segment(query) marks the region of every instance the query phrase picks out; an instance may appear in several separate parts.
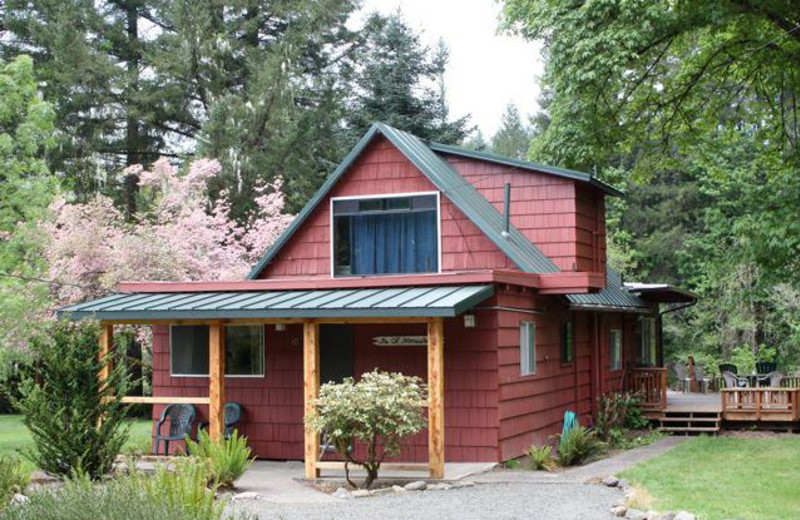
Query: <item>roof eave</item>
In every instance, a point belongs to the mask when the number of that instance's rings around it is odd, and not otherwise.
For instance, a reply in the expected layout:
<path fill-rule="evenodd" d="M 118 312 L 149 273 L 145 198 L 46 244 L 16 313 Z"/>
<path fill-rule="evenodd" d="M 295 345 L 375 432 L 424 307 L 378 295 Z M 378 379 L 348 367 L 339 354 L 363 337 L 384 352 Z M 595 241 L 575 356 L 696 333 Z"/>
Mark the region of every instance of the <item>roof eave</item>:
<path fill-rule="evenodd" d="M 508 166 L 546 174 L 555 175 L 560 177 L 587 183 L 599 189 L 609 195 L 624 197 L 625 192 L 587 173 L 526 161 L 506 157 L 484 152 L 465 149 L 460 147 L 433 142 L 427 142 L 431 149 L 437 152 L 482 160 Z"/>

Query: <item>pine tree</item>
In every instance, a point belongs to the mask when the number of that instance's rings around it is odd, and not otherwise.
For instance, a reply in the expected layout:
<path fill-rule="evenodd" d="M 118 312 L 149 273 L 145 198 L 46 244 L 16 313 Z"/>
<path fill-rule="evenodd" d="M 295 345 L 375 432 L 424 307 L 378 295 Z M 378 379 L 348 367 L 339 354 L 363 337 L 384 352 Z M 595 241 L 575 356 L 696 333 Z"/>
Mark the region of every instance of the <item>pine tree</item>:
<path fill-rule="evenodd" d="M 223 166 L 222 173 L 211 188 L 214 196 L 228 190 L 236 216 L 243 218 L 254 206 L 254 188 L 258 181 L 270 182 L 282 176 L 291 209 L 296 210 L 313 193 L 342 152 L 341 139 L 336 132 L 344 91 L 342 71 L 356 36 L 344 26 L 356 4 L 350 0 L 293 0 L 285 2 L 270 0 L 242 0 L 223 3 L 212 1 L 179 0 L 165 4 L 159 11 L 159 24 L 165 29 L 155 42 L 151 62 L 171 112 L 170 121 L 187 137 L 190 151 L 193 137 L 197 139 L 194 150 L 198 155 L 217 158 Z"/>
<path fill-rule="evenodd" d="M 147 89 L 140 74 L 143 65 L 142 58 L 147 49 L 147 42 L 141 38 L 140 21 L 150 7 L 147 0 L 122 0 L 103 2 L 85 2 L 78 0 L 10 0 L 5 4 L 4 29 L 10 34 L 0 42 L 4 58 L 27 54 L 33 57 L 45 97 L 53 101 L 57 114 L 56 125 L 60 132 L 59 145 L 51 156 L 51 169 L 64 173 L 70 186 L 79 196 L 95 192 L 109 176 L 98 171 L 113 172 L 121 166 L 151 161 L 160 150 L 166 137 L 156 109 L 145 94 Z M 136 211 L 137 178 L 129 174 L 123 180 L 122 201 L 129 216 Z"/>
<path fill-rule="evenodd" d="M 505 112 L 502 117 L 501 126 L 492 139 L 492 149 L 493 153 L 511 158 L 524 159 L 527 155 L 531 139 L 531 131 L 522 123 L 517 106 L 511 103 L 506 106 Z"/>
<path fill-rule="evenodd" d="M 470 132 L 468 125 L 469 115 L 450 121 L 448 112 L 442 78 L 448 61 L 448 50 L 441 42 L 433 48 L 422 45 L 419 36 L 407 24 L 401 15 L 397 13 L 386 17 L 374 13 L 365 24 L 365 42 L 356 53 L 354 77 L 354 93 L 349 100 L 345 123 L 351 143 L 358 139 L 374 121 L 380 121 L 427 139 L 449 143 L 460 143 Z"/>

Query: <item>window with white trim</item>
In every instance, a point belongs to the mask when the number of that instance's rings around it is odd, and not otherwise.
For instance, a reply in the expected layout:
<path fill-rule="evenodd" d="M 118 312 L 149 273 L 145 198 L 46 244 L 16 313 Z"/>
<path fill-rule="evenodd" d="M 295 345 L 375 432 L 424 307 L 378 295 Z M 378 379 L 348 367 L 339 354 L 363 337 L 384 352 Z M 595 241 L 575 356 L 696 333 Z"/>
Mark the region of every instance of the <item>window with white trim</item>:
<path fill-rule="evenodd" d="M 264 376 L 265 370 L 264 326 L 260 325 L 233 325 L 225 327 L 226 375 L 233 376 Z M 188 376 L 207 377 L 209 373 L 209 327 L 202 325 L 172 325 L 170 329 L 170 341 L 171 375 L 176 376 Z"/>
<path fill-rule="evenodd" d="M 353 276 L 439 272 L 438 195 L 430 194 L 356 198 L 337 198 L 332 201 L 332 218 L 333 268 L 334 276 Z"/>
<path fill-rule="evenodd" d="M 522 322 L 520 325 L 520 367 L 521 375 L 525 376 L 530 375 L 535 375 L 537 367 L 536 350 L 536 331 L 534 322 Z"/>
<path fill-rule="evenodd" d="M 609 336 L 609 366 L 611 371 L 617 371 L 622 369 L 622 331 L 619 329 L 611 329 Z"/>

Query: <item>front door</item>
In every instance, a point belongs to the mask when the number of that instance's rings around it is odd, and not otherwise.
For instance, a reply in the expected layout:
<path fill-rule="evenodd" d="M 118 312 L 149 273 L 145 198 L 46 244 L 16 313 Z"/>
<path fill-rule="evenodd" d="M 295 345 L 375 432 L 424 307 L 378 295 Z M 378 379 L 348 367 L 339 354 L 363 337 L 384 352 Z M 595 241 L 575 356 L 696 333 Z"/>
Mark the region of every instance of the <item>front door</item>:
<path fill-rule="evenodd" d="M 331 382 L 341 382 L 345 377 L 354 377 L 354 336 L 352 326 L 348 325 L 322 324 L 320 328 L 320 384 Z"/>

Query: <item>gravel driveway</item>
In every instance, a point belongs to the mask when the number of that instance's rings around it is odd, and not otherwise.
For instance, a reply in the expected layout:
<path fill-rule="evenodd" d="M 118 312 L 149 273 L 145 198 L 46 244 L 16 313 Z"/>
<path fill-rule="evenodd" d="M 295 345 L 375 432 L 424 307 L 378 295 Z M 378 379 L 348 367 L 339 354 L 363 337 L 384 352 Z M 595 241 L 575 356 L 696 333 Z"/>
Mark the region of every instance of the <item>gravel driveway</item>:
<path fill-rule="evenodd" d="M 609 512 L 612 503 L 621 497 L 621 493 L 616 489 L 594 484 L 566 483 L 516 483 L 512 484 L 482 484 L 474 487 L 439 491 L 413 492 L 337 501 L 325 504 L 277 504 L 262 500 L 236 502 L 236 509 L 257 514 L 260 520 L 406 520 L 425 520 L 429 519 L 454 520 L 486 519 L 499 520 L 523 519 L 530 520 L 607 520 L 615 518 Z"/>

